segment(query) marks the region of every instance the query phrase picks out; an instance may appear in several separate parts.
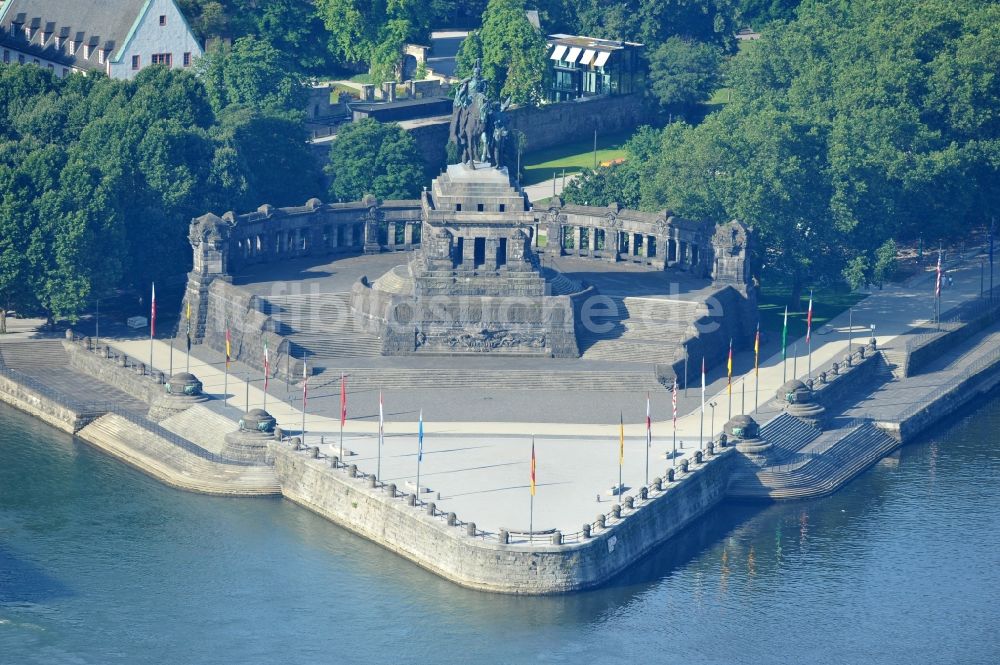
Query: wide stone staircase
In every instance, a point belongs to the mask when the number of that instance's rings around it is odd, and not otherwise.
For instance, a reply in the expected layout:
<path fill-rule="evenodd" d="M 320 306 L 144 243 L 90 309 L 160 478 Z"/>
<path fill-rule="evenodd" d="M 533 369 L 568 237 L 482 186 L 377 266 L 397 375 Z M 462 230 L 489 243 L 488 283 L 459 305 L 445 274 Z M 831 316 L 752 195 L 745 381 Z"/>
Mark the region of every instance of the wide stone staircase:
<path fill-rule="evenodd" d="M 220 454 L 224 447 L 225 435 L 238 430 L 238 423 L 200 404 L 196 404 L 186 410 L 165 419 L 159 423 L 161 427 L 197 445 L 214 454 Z"/>
<path fill-rule="evenodd" d="M 897 441 L 868 421 L 857 421 L 823 433 L 803 449 L 788 463 L 751 470 L 735 475 L 728 489 L 728 494 L 731 498 L 754 500 L 801 499 L 822 496 L 830 493 L 889 453 L 899 445 Z"/>
<path fill-rule="evenodd" d="M 789 458 L 814 441 L 822 434 L 821 430 L 788 413 L 781 413 L 761 428 L 761 437 L 773 446 L 773 454 L 775 461 L 782 461 Z"/>
<path fill-rule="evenodd" d="M 229 464 L 215 460 L 209 451 L 201 451 L 189 443 L 187 447 L 176 437 L 161 428 L 137 425 L 133 420 L 114 413 L 109 413 L 97 419 L 79 431 L 78 436 L 104 451 L 170 485 L 178 488 L 202 493 L 233 496 L 246 496 L 280 494 L 280 487 L 272 467 Z"/>
<path fill-rule="evenodd" d="M 350 292 L 330 293 L 298 294 L 261 298 L 259 302 L 263 313 L 272 317 L 279 325 L 278 332 L 288 338 L 293 345 L 292 354 L 300 357 L 304 352 L 308 355 L 310 364 L 318 368 L 330 367 L 330 361 L 339 358 L 375 357 L 380 355 L 381 345 L 379 338 L 364 331 L 350 306 Z"/>
<path fill-rule="evenodd" d="M 691 325 L 696 319 L 702 304 L 697 302 L 636 297 L 619 297 L 611 296 L 611 300 L 616 310 L 605 319 L 595 319 L 602 330 L 587 329 L 587 325 L 579 327 L 578 340 L 584 359 L 589 360 L 670 364 L 683 357 L 683 343 L 691 334 Z"/>
<path fill-rule="evenodd" d="M 652 371 L 548 371 L 505 369 L 453 369 L 347 368 L 342 370 L 329 367 L 315 383 L 316 387 L 339 386 L 341 371 L 345 373 L 350 390 L 459 390 L 482 391 L 551 391 L 572 392 L 589 391 L 612 392 L 643 392 L 663 390 Z"/>
<path fill-rule="evenodd" d="M 0 367 L 6 367 L 30 374 L 35 374 L 34 370 L 47 370 L 54 368 L 66 366 L 67 358 L 60 339 L 47 339 L 45 340 L 33 340 L 13 342 L 7 342 L 0 344 Z"/>

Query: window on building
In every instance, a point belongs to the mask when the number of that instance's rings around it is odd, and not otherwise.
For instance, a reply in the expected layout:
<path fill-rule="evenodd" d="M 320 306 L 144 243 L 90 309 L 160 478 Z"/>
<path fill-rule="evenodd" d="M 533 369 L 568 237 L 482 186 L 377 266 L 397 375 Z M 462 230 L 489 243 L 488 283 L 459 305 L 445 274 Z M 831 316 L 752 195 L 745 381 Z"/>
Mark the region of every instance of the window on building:
<path fill-rule="evenodd" d="M 25 62 L 25 57 L 23 54 L 19 54 L 18 57 L 18 63 L 20 64 L 24 64 Z"/>
<path fill-rule="evenodd" d="M 103 49 L 98 49 L 98 63 L 103 64 L 105 60 L 105 50 Z"/>
<path fill-rule="evenodd" d="M 188 68 L 191 64 L 191 53 L 186 51 L 183 55 L 183 66 Z"/>
<path fill-rule="evenodd" d="M 69 53 L 70 55 L 74 55 L 76 51 L 76 42 L 75 42 L 71 40 L 69 43 Z"/>
<path fill-rule="evenodd" d="M 140 55 L 132 55 L 132 70 L 139 70 L 141 65 L 141 59 Z"/>
<path fill-rule="evenodd" d="M 6 64 L 10 62 L 10 52 L 8 49 L 4 49 L 3 54 L 3 62 Z"/>
<path fill-rule="evenodd" d="M 160 15 L 159 18 L 159 25 L 161 26 L 165 26 L 166 24 L 166 15 Z"/>
<path fill-rule="evenodd" d="M 170 67 L 172 63 L 172 54 L 168 53 L 163 53 L 159 54 L 153 54 L 151 57 L 151 63 L 154 65 L 161 64 Z"/>

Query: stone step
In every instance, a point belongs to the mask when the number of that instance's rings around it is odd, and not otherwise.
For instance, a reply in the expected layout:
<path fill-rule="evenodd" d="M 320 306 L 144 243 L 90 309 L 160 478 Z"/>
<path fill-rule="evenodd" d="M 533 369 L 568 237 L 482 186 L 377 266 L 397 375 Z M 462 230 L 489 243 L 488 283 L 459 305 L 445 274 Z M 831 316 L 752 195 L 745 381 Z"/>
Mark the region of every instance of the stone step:
<path fill-rule="evenodd" d="M 497 390 L 598 391 L 639 392 L 661 389 L 652 372 L 610 372 L 576 371 L 552 372 L 544 375 L 528 370 L 506 370 L 494 371 L 439 369 L 353 369 L 343 369 L 351 389 L 373 389 L 398 390 L 421 389 Z M 339 386 L 341 369 L 328 369 L 317 381 L 317 387 Z"/>
<path fill-rule="evenodd" d="M 822 432 L 815 427 L 787 413 L 782 413 L 761 428 L 761 437 L 774 446 L 779 456 L 788 456 L 798 451 L 818 438 Z"/>
<path fill-rule="evenodd" d="M 221 464 L 193 454 L 151 431 L 146 430 L 116 414 L 105 414 L 79 431 L 78 436 L 110 454 L 172 486 L 191 491 L 210 494 L 242 496 L 280 494 L 280 487 L 272 468 Z"/>
<path fill-rule="evenodd" d="M 27 372 L 35 368 L 57 368 L 64 367 L 67 363 L 67 356 L 60 339 L 35 340 L 0 343 L 0 366 Z"/>
<path fill-rule="evenodd" d="M 225 435 L 238 429 L 238 423 L 200 404 L 196 404 L 188 409 L 172 416 L 160 422 L 160 426 L 198 445 L 212 453 L 220 454 L 224 451 Z"/>

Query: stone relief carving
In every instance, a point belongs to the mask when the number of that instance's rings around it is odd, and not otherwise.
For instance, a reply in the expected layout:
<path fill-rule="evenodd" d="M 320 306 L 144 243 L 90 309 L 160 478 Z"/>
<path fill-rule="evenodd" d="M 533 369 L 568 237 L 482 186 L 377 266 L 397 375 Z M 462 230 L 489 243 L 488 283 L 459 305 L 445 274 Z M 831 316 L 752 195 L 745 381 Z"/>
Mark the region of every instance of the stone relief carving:
<path fill-rule="evenodd" d="M 416 336 L 416 346 L 444 347 L 456 351 L 486 352 L 497 349 L 512 348 L 537 349 L 544 349 L 546 344 L 546 338 L 544 334 L 524 334 L 508 330 L 493 330 L 486 328 L 466 328 L 465 330 L 449 332 L 438 335 L 428 335 L 419 331 Z"/>

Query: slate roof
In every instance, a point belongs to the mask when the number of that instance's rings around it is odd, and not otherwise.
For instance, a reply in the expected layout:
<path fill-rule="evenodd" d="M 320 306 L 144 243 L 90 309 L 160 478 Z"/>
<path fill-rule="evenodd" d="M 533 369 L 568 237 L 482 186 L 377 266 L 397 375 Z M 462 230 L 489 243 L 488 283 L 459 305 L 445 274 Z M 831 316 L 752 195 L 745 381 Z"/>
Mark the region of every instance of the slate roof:
<path fill-rule="evenodd" d="M 109 49 L 108 61 L 113 59 L 115 52 L 123 46 L 132 27 L 148 0 L 7 0 L 0 16 L 0 44 L 37 57 L 80 69 L 105 70 L 105 65 L 99 62 L 97 46 Z M 38 29 L 29 43 L 23 31 L 25 24 Z M 68 41 L 79 42 L 76 54 L 70 55 Z M 94 47 L 89 58 L 85 59 L 83 47 L 86 43 Z M 11 23 L 21 23 L 21 29 L 12 34 Z M 55 36 L 60 36 L 62 43 L 58 49 L 55 45 Z"/>

